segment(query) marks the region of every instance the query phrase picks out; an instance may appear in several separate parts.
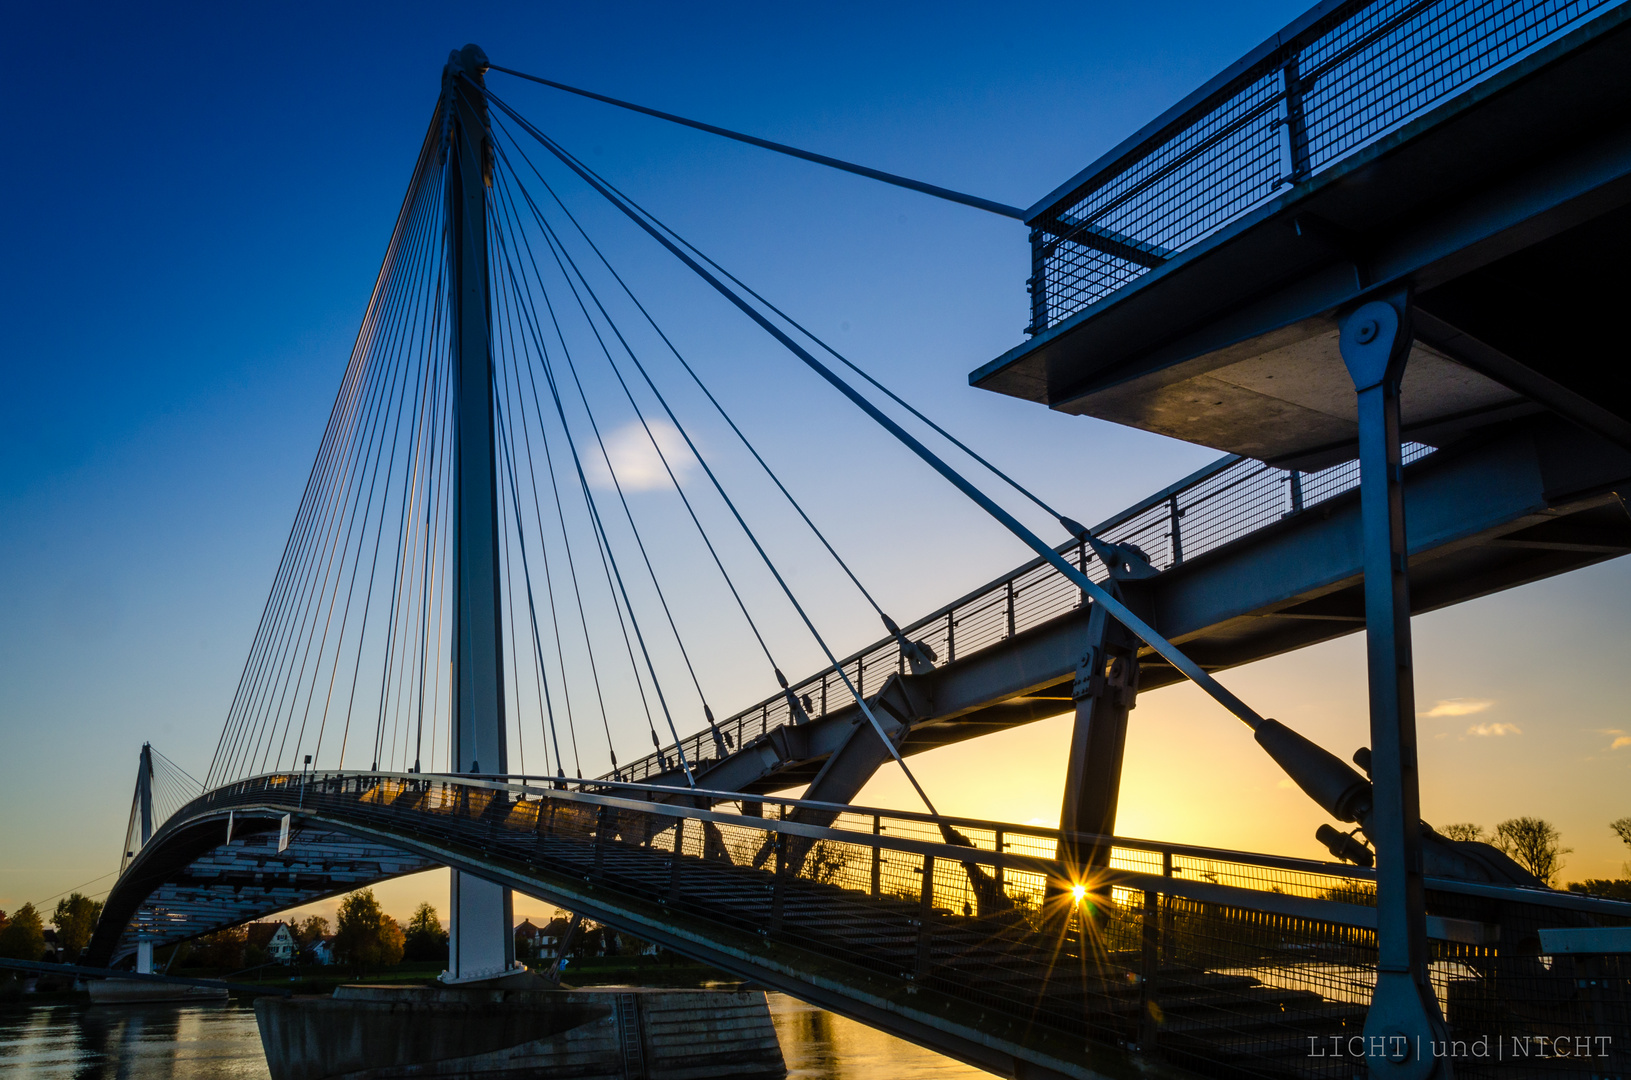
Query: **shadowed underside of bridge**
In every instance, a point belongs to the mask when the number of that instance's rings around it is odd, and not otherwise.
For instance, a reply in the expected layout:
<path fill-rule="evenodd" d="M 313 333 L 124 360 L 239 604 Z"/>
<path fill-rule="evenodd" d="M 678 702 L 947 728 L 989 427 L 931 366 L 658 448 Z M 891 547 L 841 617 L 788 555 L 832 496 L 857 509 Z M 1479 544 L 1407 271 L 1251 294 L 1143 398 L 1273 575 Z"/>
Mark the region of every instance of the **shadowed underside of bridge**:
<path fill-rule="evenodd" d="M 237 896 L 284 903 L 304 886 L 312 896 L 347 873 L 384 875 L 439 863 L 492 880 L 1008 1076 L 1130 1076 L 1202 1069 L 1210 1075 L 1347 1077 L 1356 1061 L 1342 1054 L 1310 1058 L 1308 1048 L 1359 1032 L 1376 963 L 1372 874 L 1355 867 L 1121 840 L 1099 840 L 1101 869 L 1077 878 L 1054 856 L 1061 836 L 1050 830 L 837 807 L 831 828 L 791 821 L 794 805 L 768 799 L 744 817 L 718 793 L 662 804 L 660 789 L 630 785 L 600 794 L 423 775 L 297 774 L 251 778 L 214 790 L 178 812 L 137 856 L 112 893 L 91 949 L 94 963 L 113 955 L 140 909 L 156 913 L 155 934 L 175 933 L 198 914 L 198 898 L 242 886 Z M 1434 974 L 1454 1029 L 1562 1036 L 1593 1031 L 1604 1010 L 1565 957 L 1543 965 L 1536 934 L 1548 928 L 1631 924 L 1631 906 L 1512 887 L 1433 881 L 1428 932 L 1435 940 Z M 327 866 L 327 883 L 300 880 L 316 864 Z M 291 843 L 279 853 L 275 841 L 286 819 Z"/>
<path fill-rule="evenodd" d="M 1364 624 L 1361 533 L 1355 468 L 1345 465 L 1306 475 L 1229 457 L 1100 524 L 1094 534 L 1148 554 L 1153 575 L 1119 583 L 1151 625 L 1208 670 L 1222 670 L 1359 631 Z M 1540 419 L 1432 454 L 1423 446 L 1406 474 L 1412 610 L 1423 613 L 1631 553 L 1631 514 L 1620 494 L 1631 479 L 1631 453 L 1564 423 Z M 917 674 L 896 639 L 884 639 L 841 664 L 895 723 L 901 753 L 914 754 L 1069 711 L 1090 608 L 1077 588 L 1051 567 L 1035 560 L 905 628 L 908 638 L 926 644 L 941 662 Z M 854 798 L 874 770 L 888 762 L 853 703 L 842 703 L 835 668 L 795 685 L 793 693 L 810 701 L 808 721 L 797 723 L 784 696 L 772 697 L 720 723 L 720 740 L 707 730 L 686 741 L 687 754 L 702 787 L 767 793 L 822 781 L 806 798 L 838 802 Z M 672 752 L 650 755 L 619 770 L 621 778 L 682 786 L 686 781 Z M 1151 690 L 1183 679 L 1147 646 L 1140 651 L 1139 690 Z M 1062 546 L 1100 580 L 1108 576 L 1090 551 Z M 822 776 L 834 754 L 854 748 Z"/>

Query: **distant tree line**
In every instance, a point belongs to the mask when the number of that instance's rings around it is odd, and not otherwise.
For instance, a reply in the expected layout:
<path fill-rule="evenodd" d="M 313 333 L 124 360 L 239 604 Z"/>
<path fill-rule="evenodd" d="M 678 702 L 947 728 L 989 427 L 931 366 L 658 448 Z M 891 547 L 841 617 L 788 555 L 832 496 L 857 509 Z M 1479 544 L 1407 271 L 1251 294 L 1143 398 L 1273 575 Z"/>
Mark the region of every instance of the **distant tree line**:
<path fill-rule="evenodd" d="M 83 950 L 89 943 L 102 910 L 102 902 L 90 899 L 77 891 L 57 902 L 50 921 L 55 930 L 55 952 L 45 938 L 44 920 L 34 904 L 26 903 L 9 915 L 0 909 L 0 957 L 37 961 L 43 959 L 73 963 L 78 961 Z"/>
<path fill-rule="evenodd" d="M 1549 886 L 1556 887 L 1564 864 L 1564 857 L 1574 849 L 1562 846 L 1562 835 L 1554 824 L 1542 818 L 1526 816 L 1498 822 L 1492 834 L 1472 822 L 1453 823 L 1441 829 L 1442 834 L 1452 840 L 1485 842 L 1493 845 Z M 1622 877 L 1618 879 L 1590 879 L 1566 885 L 1570 891 L 1631 901 L 1631 861 L 1622 868 Z M 1631 849 L 1631 817 L 1624 817 L 1609 823 L 1609 828 Z"/>

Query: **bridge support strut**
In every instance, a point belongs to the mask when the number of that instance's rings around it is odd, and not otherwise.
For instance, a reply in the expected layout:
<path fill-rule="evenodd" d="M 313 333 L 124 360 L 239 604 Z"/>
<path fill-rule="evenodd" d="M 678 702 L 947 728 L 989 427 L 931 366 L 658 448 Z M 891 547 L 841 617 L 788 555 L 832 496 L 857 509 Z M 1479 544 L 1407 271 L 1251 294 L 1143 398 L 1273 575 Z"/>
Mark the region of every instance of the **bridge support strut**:
<path fill-rule="evenodd" d="M 1373 804 L 1366 830 L 1376 850 L 1378 942 L 1377 982 L 1364 1030 L 1370 1074 L 1379 1080 L 1412 1080 L 1450 1076 L 1449 1062 L 1434 1059 L 1432 1046 L 1447 1039 L 1444 1021 L 1428 973 L 1407 554 L 1400 429 L 1400 385 L 1412 343 L 1410 295 L 1402 293 L 1363 304 L 1341 322 L 1340 350 L 1357 392 Z"/>
<path fill-rule="evenodd" d="M 451 54 L 444 75 L 448 166 L 446 180 L 451 327 L 456 402 L 455 627 L 453 646 L 453 772 L 507 772 L 507 741 L 503 694 L 501 618 L 487 224 L 487 187 L 491 178 L 491 140 L 486 99 L 481 89 L 488 59 L 479 47 L 470 45 Z M 455 870 L 451 872 L 450 963 L 443 980 L 452 983 L 478 981 L 522 970 L 515 965 L 510 890 Z"/>
<path fill-rule="evenodd" d="M 1117 813 L 1128 716 L 1136 701 L 1139 674 L 1138 641 L 1098 603 L 1091 604 L 1085 645 L 1072 687 L 1075 717 L 1060 817 L 1061 831 L 1107 836 L 1113 835 Z M 1110 851 L 1096 844 L 1080 851 L 1074 842 L 1061 838 L 1058 857 L 1069 865 L 1082 867 L 1107 865 Z M 1116 582 L 1110 586 L 1125 604 L 1134 599 Z"/>

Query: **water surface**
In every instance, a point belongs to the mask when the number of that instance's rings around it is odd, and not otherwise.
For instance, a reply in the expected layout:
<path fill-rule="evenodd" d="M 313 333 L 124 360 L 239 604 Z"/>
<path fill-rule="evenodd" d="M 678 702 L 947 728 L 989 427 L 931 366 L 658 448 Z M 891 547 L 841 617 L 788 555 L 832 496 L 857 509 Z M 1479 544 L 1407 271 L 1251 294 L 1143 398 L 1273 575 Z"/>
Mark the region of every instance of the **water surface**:
<path fill-rule="evenodd" d="M 270 1080 L 251 1007 L 235 1002 L 216 1005 L 74 1006 L 0 1009 L 0 1074 L 8 1080 Z M 792 1080 L 857 1080 L 887 1076 L 893 1080 L 971 1080 L 991 1075 L 791 998 L 775 993 L 766 995 Z"/>

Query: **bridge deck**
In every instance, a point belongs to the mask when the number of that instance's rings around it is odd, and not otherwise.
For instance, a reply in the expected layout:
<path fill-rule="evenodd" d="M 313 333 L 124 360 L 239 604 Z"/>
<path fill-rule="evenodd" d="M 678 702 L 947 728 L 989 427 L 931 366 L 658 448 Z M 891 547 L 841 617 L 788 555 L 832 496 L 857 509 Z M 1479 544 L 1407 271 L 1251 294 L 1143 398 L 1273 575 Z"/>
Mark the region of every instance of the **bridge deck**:
<path fill-rule="evenodd" d="M 1321 1078 L 1352 1075 L 1352 1058 L 1310 1056 L 1308 1048 L 1358 1031 L 1374 976 L 1375 940 L 1369 873 L 1353 867 L 1104 838 L 1065 837 L 1079 851 L 1098 844 L 1106 855 L 1092 872 L 1075 871 L 1055 858 L 1062 837 L 1054 830 L 844 808 L 829 829 L 793 821 L 794 800 L 753 801 L 764 817 L 732 812 L 717 792 L 686 806 L 650 801 L 666 792 L 642 786 L 570 791 L 424 775 L 326 774 L 258 777 L 212 791 L 180 811 L 140 853 L 111 895 L 91 953 L 104 960 L 131 939 L 153 883 L 224 836 L 225 817 L 271 830 L 287 815 L 297 843 L 340 835 L 487 877 L 683 953 L 1011 1076 L 1025 1063 L 1073 1076 L 1204 1072 L 1214 1076 Z M 1606 978 L 1589 991 L 1578 985 L 1572 959 L 1545 964 L 1531 952 L 1538 928 L 1592 923 L 1631 926 L 1631 905 L 1535 891 L 1433 882 L 1434 977 L 1454 1028 L 1520 1035 L 1622 1032 L 1615 1045 L 1631 1044 L 1624 957 L 1580 957 Z M 1079 907 L 1069 889 L 1079 881 L 1089 890 Z"/>
<path fill-rule="evenodd" d="M 1138 584 L 1152 625 L 1210 671 L 1222 670 L 1358 631 L 1364 624 L 1356 462 L 1304 474 L 1228 456 L 1096 526 L 1095 536 L 1140 547 L 1159 574 Z M 1418 445 L 1407 457 L 1406 492 L 1413 611 L 1429 611 L 1631 552 L 1631 517 L 1621 496 L 1631 481 L 1631 454 L 1557 420 L 1534 419 L 1439 453 Z M 885 638 L 840 662 L 846 673 L 869 698 L 895 683 L 888 708 L 909 727 L 900 750 L 908 755 L 1067 711 L 1087 614 L 1079 590 L 1048 564 L 1034 560 L 904 628 L 907 638 L 925 643 L 937 659 L 937 671 L 915 675 L 897 640 Z M 763 700 L 683 742 L 703 787 L 769 793 L 807 783 L 848 738 L 859 715 L 832 667 L 796 684 L 792 693 L 807 701 L 808 722 L 795 719 L 785 695 Z M 622 766 L 617 779 L 684 785 L 672 748 Z M 1180 680 L 1179 674 L 1146 647 L 1140 656 L 1144 691 Z M 1099 581 L 1108 575 L 1084 544 L 1060 547 Z"/>

